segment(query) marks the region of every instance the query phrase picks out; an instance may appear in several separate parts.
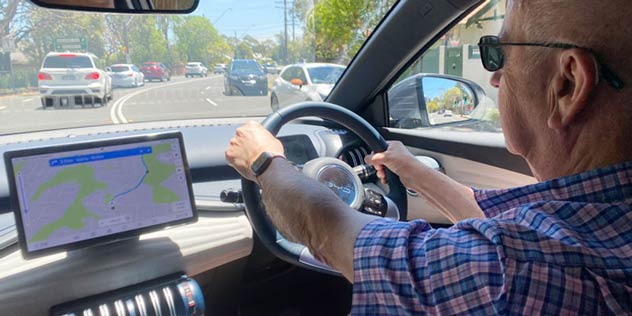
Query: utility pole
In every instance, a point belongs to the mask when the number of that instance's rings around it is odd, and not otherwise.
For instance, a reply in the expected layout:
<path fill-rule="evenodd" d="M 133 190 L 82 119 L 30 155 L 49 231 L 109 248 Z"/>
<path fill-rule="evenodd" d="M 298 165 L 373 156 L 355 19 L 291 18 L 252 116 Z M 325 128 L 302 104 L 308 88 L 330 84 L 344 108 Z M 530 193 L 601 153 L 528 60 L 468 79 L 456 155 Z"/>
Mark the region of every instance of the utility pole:
<path fill-rule="evenodd" d="M 296 41 L 295 34 L 295 23 L 296 17 L 295 13 L 294 8 L 291 9 L 291 13 L 292 31 L 292 41 L 294 42 Z"/>
<path fill-rule="evenodd" d="M 123 30 L 123 31 L 125 50 L 126 63 L 131 65 L 131 59 L 129 43 L 128 34 L 128 30 L 130 22 L 133 20 L 134 16 L 133 15 L 129 17 L 129 19 L 125 22 L 125 26 Z"/>
<path fill-rule="evenodd" d="M 283 0 L 284 4 L 284 60 L 285 64 L 288 64 L 288 33 L 287 14 L 287 0 Z"/>

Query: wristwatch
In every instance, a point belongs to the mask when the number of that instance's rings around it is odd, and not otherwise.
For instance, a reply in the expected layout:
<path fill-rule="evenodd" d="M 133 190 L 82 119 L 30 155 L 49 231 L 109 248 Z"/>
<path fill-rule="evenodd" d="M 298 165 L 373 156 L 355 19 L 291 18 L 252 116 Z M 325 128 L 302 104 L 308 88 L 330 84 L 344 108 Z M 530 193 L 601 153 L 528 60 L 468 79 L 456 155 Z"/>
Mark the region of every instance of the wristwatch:
<path fill-rule="evenodd" d="M 254 172 L 255 176 L 258 176 L 264 173 L 274 158 L 281 158 L 286 159 L 285 156 L 272 154 L 268 152 L 262 152 L 258 157 L 253 163 L 251 166 L 251 170 Z"/>

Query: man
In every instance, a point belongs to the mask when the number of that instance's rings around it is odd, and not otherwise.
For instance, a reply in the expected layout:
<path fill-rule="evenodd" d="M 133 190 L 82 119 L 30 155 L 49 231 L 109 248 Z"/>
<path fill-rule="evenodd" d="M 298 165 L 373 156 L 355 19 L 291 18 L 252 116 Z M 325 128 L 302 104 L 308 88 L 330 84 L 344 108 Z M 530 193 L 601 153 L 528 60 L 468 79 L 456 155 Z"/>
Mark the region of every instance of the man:
<path fill-rule="evenodd" d="M 632 82 L 632 35 L 625 22 L 632 12 L 632 4 L 627 0 L 592 1 L 584 0 L 509 0 L 501 36 L 481 38 L 481 54 L 486 69 L 495 71 L 491 81 L 499 90 L 499 111 L 508 149 L 526 159 L 540 183 L 522 188 L 483 191 L 471 189 L 423 166 L 399 143 L 391 143 L 387 151 L 367 157 L 367 162 L 375 165 L 382 179 L 386 167 L 398 174 L 405 185 L 422 194 L 434 205 L 457 223 L 450 229 L 433 229 L 422 220 L 406 223 L 377 219 L 351 210 L 324 187 L 300 175 L 283 158 L 273 159 L 266 171 L 255 178 L 249 168 L 262 151 L 283 155 L 282 145 L 256 123 L 249 123 L 238 130 L 226 153 L 227 160 L 243 175 L 260 183 L 268 212 L 279 229 L 287 236 L 306 245 L 323 260 L 340 271 L 354 284 L 353 315 L 455 314 L 568 315 L 632 315 L 632 142 L 630 138 L 632 89 L 623 83 Z"/>

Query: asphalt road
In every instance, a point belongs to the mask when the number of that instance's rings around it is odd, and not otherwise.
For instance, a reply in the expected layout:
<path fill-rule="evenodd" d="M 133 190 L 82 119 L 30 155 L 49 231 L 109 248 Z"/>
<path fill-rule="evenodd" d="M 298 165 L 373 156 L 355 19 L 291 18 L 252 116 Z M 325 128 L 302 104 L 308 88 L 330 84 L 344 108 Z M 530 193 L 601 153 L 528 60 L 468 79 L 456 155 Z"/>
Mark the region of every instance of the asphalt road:
<path fill-rule="evenodd" d="M 114 98 L 106 107 L 42 110 L 39 95 L 23 96 L 10 96 L 0 97 L 0 134 L 5 134 L 74 127 L 162 120 L 237 117 L 264 116 L 271 113 L 269 97 L 263 96 L 252 97 L 236 96 L 224 96 L 223 91 L 223 75 L 214 75 L 204 78 L 193 78 L 175 77 L 169 82 L 147 82 L 144 87 L 134 88 L 115 88 Z"/>

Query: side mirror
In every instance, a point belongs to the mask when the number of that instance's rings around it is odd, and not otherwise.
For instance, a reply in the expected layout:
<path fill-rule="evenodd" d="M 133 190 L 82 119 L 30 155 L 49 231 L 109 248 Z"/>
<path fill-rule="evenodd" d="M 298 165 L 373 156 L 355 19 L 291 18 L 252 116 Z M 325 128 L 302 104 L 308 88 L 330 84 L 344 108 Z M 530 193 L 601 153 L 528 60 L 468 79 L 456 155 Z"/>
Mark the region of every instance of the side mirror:
<path fill-rule="evenodd" d="M 472 84 L 467 82 L 451 78 L 430 76 L 421 78 L 421 87 L 426 112 L 430 125 L 436 125 L 456 122 L 469 120 L 472 112 L 478 104 Z"/>
<path fill-rule="evenodd" d="M 109 73 L 113 71 L 112 70 L 111 67 L 105 67 L 105 71 Z"/>
<path fill-rule="evenodd" d="M 292 85 L 299 86 L 299 88 L 303 86 L 304 84 L 302 80 L 297 78 L 294 78 L 293 80 L 292 78 L 290 82 Z"/>
<path fill-rule="evenodd" d="M 475 115 L 475 110 L 479 105 L 481 101 L 489 99 L 481 86 L 470 80 L 447 75 L 420 73 L 404 79 L 391 88 L 388 93 L 389 103 L 390 125 L 399 128 L 415 128 L 462 122 L 480 118 Z"/>

